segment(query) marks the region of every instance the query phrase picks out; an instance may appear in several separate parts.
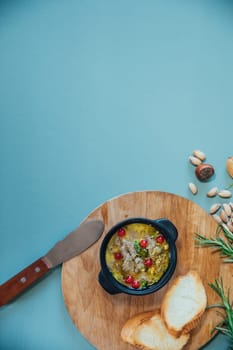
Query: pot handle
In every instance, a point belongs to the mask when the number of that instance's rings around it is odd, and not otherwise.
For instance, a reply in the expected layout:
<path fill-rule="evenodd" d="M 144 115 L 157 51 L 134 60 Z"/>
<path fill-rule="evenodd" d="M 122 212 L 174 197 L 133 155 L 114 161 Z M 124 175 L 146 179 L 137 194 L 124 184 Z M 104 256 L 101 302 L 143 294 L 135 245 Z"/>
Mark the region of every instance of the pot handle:
<path fill-rule="evenodd" d="M 168 233 L 170 237 L 173 241 L 177 241 L 176 240 L 178 236 L 178 232 L 177 229 L 173 223 L 167 219 L 165 218 L 160 218 L 153 221 L 155 222 L 157 226 L 161 227 L 161 229 L 166 231 L 166 233 Z"/>
<path fill-rule="evenodd" d="M 112 286 L 105 277 L 102 271 L 102 269 L 99 273 L 98 278 L 98 280 L 100 284 L 103 288 L 106 291 L 110 294 L 116 294 L 120 293 L 117 289 Z"/>

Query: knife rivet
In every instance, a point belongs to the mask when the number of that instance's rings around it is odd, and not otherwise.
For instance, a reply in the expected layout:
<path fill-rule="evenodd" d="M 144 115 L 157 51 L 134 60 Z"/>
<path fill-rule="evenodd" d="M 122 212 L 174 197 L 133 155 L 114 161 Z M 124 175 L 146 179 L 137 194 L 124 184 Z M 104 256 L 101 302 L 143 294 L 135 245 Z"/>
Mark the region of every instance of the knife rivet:
<path fill-rule="evenodd" d="M 39 271 L 40 273 L 40 267 L 36 267 L 34 271 L 38 273 Z"/>
<path fill-rule="evenodd" d="M 21 283 L 25 283 L 26 281 L 26 277 L 22 277 L 20 280 Z"/>

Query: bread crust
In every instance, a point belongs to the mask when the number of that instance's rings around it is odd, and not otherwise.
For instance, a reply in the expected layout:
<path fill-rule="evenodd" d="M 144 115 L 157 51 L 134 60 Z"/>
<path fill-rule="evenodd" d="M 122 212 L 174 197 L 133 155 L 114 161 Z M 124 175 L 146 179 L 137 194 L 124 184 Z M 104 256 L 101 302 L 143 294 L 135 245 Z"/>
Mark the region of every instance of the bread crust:
<path fill-rule="evenodd" d="M 159 308 L 155 310 L 138 314 L 133 317 L 126 322 L 122 329 L 121 336 L 123 340 L 134 346 L 143 350 L 181 350 L 186 343 L 188 342 L 189 338 L 189 334 L 183 334 L 178 338 L 172 336 L 168 331 L 163 320 L 162 320 Z"/>
<path fill-rule="evenodd" d="M 154 310 L 149 310 L 135 315 L 127 320 L 126 322 L 123 326 L 121 330 L 121 334 L 120 334 L 123 341 L 127 342 L 134 345 L 133 342 L 133 340 L 131 338 L 132 334 L 137 327 L 142 323 L 149 319 L 154 315 L 156 311 Z"/>
<path fill-rule="evenodd" d="M 196 271 L 190 270 L 187 274 L 178 276 L 173 282 L 171 286 L 166 293 L 163 299 L 161 307 L 161 314 L 168 329 L 170 333 L 174 336 L 178 337 L 182 334 L 191 332 L 195 328 L 199 325 L 203 314 L 205 311 L 207 303 L 207 299 L 206 292 L 199 275 Z M 190 298 L 190 308 L 195 302 L 195 309 L 191 311 L 193 314 L 191 318 L 184 320 L 183 326 L 174 325 L 172 321 L 169 318 L 169 310 L 171 306 L 172 299 L 174 303 Z M 191 295 L 179 295 L 176 299 L 175 294 L 181 283 L 187 283 L 187 288 L 190 279 L 193 284 L 195 290 L 187 289 Z M 176 315 L 177 319 L 179 316 L 177 313 Z M 181 306 L 182 309 L 182 303 Z"/>
<path fill-rule="evenodd" d="M 137 314 L 129 319 L 123 326 L 121 332 L 121 336 L 122 340 L 143 350 L 181 350 L 188 341 L 190 337 L 190 332 L 199 325 L 207 304 L 207 299 L 205 290 L 200 277 L 196 271 L 190 271 L 185 275 L 181 275 L 176 278 L 165 294 L 162 301 L 161 308 L 148 311 Z"/>

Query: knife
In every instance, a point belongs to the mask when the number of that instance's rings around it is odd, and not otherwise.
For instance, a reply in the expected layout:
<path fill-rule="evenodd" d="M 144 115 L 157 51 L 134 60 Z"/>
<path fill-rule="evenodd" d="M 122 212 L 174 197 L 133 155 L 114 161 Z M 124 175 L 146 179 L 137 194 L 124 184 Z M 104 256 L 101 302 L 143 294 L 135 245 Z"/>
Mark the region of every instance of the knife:
<path fill-rule="evenodd" d="M 46 254 L 25 268 L 20 272 L 8 280 L 0 286 L 0 307 L 6 304 L 18 296 L 40 279 L 50 270 L 55 267 L 81 253 L 97 241 L 103 232 L 104 228 L 104 223 L 100 220 L 90 220 L 81 225 L 69 234 L 62 240 L 57 242 Z"/>

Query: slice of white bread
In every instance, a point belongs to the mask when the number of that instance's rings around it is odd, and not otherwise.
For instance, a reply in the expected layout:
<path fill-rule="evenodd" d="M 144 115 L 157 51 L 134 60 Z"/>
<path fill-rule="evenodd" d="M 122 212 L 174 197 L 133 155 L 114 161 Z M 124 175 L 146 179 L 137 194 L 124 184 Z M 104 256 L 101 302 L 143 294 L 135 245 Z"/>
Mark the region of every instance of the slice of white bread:
<path fill-rule="evenodd" d="M 135 346 L 144 350 L 181 350 L 186 343 L 188 342 L 189 338 L 189 334 L 184 334 L 179 337 L 176 337 L 169 333 L 164 322 L 161 317 L 159 308 L 155 310 L 138 314 L 128 320 L 124 325 L 122 329 L 121 334 L 122 339 L 130 344 Z"/>
<path fill-rule="evenodd" d="M 133 344 L 134 341 L 132 335 L 137 327 L 147 320 L 151 318 L 154 314 L 155 312 L 154 310 L 152 311 L 143 312 L 132 317 L 128 319 L 128 320 L 124 325 L 121 331 L 121 338 L 126 342 Z"/>
<path fill-rule="evenodd" d="M 170 333 L 176 336 L 180 336 L 180 334 L 189 332 L 197 326 L 206 308 L 207 304 L 207 298 L 205 290 L 200 277 L 198 273 L 194 271 L 189 271 L 187 274 L 177 277 L 167 291 L 163 298 L 161 308 L 161 315 Z"/>
<path fill-rule="evenodd" d="M 197 272 L 193 271 L 189 271 L 186 275 L 178 276 L 173 282 L 165 294 L 162 301 L 161 308 L 146 312 L 140 313 L 130 318 L 123 326 L 121 332 L 121 336 L 122 340 L 128 343 L 144 350 L 181 350 L 188 341 L 190 337 L 190 333 L 199 323 L 207 305 L 207 299 L 205 289 Z"/>

